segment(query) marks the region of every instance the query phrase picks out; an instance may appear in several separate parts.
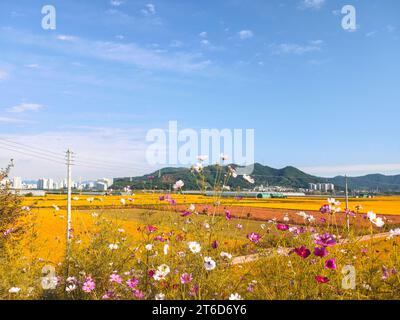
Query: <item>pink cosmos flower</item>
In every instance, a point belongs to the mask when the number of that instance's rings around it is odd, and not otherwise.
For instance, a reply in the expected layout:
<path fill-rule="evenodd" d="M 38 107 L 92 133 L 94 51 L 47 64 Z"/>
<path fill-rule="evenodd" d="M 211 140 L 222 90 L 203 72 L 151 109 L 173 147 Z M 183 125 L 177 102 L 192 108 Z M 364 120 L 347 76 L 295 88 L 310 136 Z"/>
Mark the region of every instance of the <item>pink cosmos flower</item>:
<path fill-rule="evenodd" d="M 237 223 L 236 228 L 240 230 L 243 229 L 243 225 L 239 224 L 238 225 Z"/>
<path fill-rule="evenodd" d="M 165 241 L 167 240 L 165 239 L 161 236 L 160 235 L 155 237 L 154 236 L 154 241 L 166 242 Z"/>
<path fill-rule="evenodd" d="M 107 291 L 105 295 L 102 296 L 102 300 L 110 300 L 114 298 L 114 292 L 112 291 Z"/>
<path fill-rule="evenodd" d="M 159 196 L 159 201 L 164 201 L 165 200 L 165 196 Z"/>
<path fill-rule="evenodd" d="M 213 249 L 217 249 L 218 247 L 218 241 L 216 240 L 214 241 L 213 241 L 211 245 Z"/>
<path fill-rule="evenodd" d="M 336 240 L 333 235 L 332 235 L 328 233 L 324 233 L 326 234 L 318 235 L 315 238 L 315 243 L 318 245 L 325 247 L 330 247 L 336 245 Z"/>
<path fill-rule="evenodd" d="M 289 226 L 287 225 L 282 224 L 278 224 L 277 227 L 277 229 L 281 231 L 285 231 L 289 230 Z"/>
<path fill-rule="evenodd" d="M 145 296 L 143 292 L 139 290 L 135 290 L 133 293 L 134 297 L 140 300 L 144 299 L 145 297 Z"/>
<path fill-rule="evenodd" d="M 181 215 L 182 217 L 186 217 L 192 214 L 192 212 L 186 211 L 184 211 Z"/>
<path fill-rule="evenodd" d="M 304 259 L 305 259 L 310 256 L 311 252 L 311 251 L 304 246 L 303 246 L 299 248 L 295 248 L 294 251 L 296 254 Z"/>
<path fill-rule="evenodd" d="M 87 277 L 89 278 L 86 278 L 84 283 L 82 289 L 84 292 L 88 293 L 92 292 L 95 288 L 95 286 L 96 286 L 94 281 L 91 277 Z"/>
<path fill-rule="evenodd" d="M 252 233 L 247 236 L 250 241 L 254 243 L 259 243 L 259 242 L 261 239 L 261 235 L 260 235 L 257 233 L 252 232 Z"/>
<path fill-rule="evenodd" d="M 193 279 L 193 278 L 192 274 L 185 273 L 181 275 L 180 280 L 182 284 L 186 284 L 190 283 Z"/>
<path fill-rule="evenodd" d="M 315 278 L 315 280 L 319 283 L 324 284 L 329 283 L 330 280 L 326 277 L 319 275 L 318 274 Z"/>
<path fill-rule="evenodd" d="M 157 227 L 149 225 L 149 226 L 146 227 L 146 229 L 149 233 L 153 233 L 157 231 Z"/>
<path fill-rule="evenodd" d="M 111 274 L 110 277 L 109 281 L 113 283 L 116 283 L 121 284 L 123 280 L 118 274 Z"/>
<path fill-rule="evenodd" d="M 229 210 L 225 210 L 225 215 L 227 220 L 231 220 L 232 219 L 232 215 L 230 211 Z"/>
<path fill-rule="evenodd" d="M 330 259 L 326 261 L 325 264 L 325 268 L 333 270 L 336 270 L 337 268 L 336 264 L 336 260 L 334 259 Z"/>
<path fill-rule="evenodd" d="M 129 288 L 134 289 L 138 286 L 139 282 L 139 280 L 135 278 L 131 278 L 133 279 L 129 279 L 126 283 Z"/>
<path fill-rule="evenodd" d="M 330 205 L 326 204 L 322 206 L 319 211 L 322 213 L 331 213 L 331 209 Z"/>
<path fill-rule="evenodd" d="M 316 247 L 314 250 L 314 255 L 318 257 L 323 258 L 327 256 L 329 254 L 325 247 Z"/>
<path fill-rule="evenodd" d="M 195 285 L 191 287 L 189 291 L 189 295 L 193 297 L 197 296 L 199 292 L 199 288 L 198 285 Z"/>

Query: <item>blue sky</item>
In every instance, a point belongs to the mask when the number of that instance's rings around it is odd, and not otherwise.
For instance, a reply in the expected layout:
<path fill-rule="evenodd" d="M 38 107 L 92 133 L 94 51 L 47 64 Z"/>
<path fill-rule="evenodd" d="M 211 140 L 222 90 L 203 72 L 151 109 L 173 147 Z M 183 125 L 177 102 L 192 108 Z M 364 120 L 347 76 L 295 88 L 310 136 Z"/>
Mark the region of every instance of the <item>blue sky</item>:
<path fill-rule="evenodd" d="M 231 128 L 255 128 L 255 157 L 257 161 L 275 167 L 293 165 L 315 174 L 327 176 L 342 174 L 358 175 L 371 172 L 400 173 L 399 79 L 400 69 L 400 4 L 397 0 L 343 1 L 324 0 L 256 1 L 233 0 L 215 1 L 138 1 L 130 0 L 62 1 L 2 0 L 0 6 L 0 137 L 51 150 L 60 155 L 68 146 L 84 157 L 102 159 L 108 163 L 134 164 L 134 171 L 103 172 L 100 168 L 77 168 L 76 174 L 87 178 L 142 173 L 150 170 L 144 160 L 146 131 L 153 128 L 167 128 L 168 121 L 177 120 L 180 128 Z M 15 173 L 31 179 L 44 176 L 62 177 L 64 168 L 59 165 L 36 160 L 2 149 L 0 153 L 1 167 L 12 156 L 16 161 Z M 354 5 L 357 15 L 357 31 L 349 32 L 341 27 L 341 8 L 347 4 Z M 57 30 L 41 29 L 41 9 L 44 4 L 54 5 L 57 11 Z"/>

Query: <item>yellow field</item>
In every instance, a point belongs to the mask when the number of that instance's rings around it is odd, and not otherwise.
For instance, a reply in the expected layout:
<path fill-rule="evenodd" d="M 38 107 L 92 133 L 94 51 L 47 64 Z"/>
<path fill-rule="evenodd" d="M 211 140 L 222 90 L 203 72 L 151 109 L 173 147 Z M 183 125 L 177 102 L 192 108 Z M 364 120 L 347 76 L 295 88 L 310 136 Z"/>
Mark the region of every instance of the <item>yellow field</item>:
<path fill-rule="evenodd" d="M 221 205 L 228 206 L 243 206 L 263 208 L 311 211 L 318 211 L 325 199 L 318 197 L 300 197 L 298 198 L 276 199 L 247 199 L 237 200 L 230 198 L 223 198 L 219 199 Z M 138 194 L 132 197 L 124 196 L 74 196 L 80 199 L 72 201 L 73 207 L 88 208 L 115 207 L 123 207 L 121 199 L 125 200 L 126 206 L 133 205 L 150 205 L 166 204 L 166 202 L 160 202 L 158 198 L 159 194 Z M 379 214 L 396 215 L 400 215 L 400 196 L 380 197 L 370 199 L 362 199 L 350 198 L 349 205 L 352 210 L 357 205 L 362 205 L 361 213 L 365 213 L 371 210 Z M 50 208 L 54 205 L 61 207 L 66 207 L 66 195 L 51 195 L 44 197 L 39 197 L 25 198 L 22 205 L 44 208 Z M 199 204 L 209 205 L 214 203 L 216 199 L 212 197 L 207 197 L 195 195 L 172 195 L 178 205 Z M 92 198 L 92 203 L 86 200 Z M 344 202 L 341 206 L 344 207 Z"/>

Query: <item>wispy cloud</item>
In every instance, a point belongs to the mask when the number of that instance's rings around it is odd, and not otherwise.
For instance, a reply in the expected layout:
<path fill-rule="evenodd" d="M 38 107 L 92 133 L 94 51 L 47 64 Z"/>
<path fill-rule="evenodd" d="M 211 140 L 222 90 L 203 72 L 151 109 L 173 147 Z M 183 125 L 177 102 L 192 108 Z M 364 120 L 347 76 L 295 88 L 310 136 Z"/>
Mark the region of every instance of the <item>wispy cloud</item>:
<path fill-rule="evenodd" d="M 111 0 L 110 3 L 111 6 L 113 6 L 117 7 L 123 4 L 125 2 L 121 0 Z"/>
<path fill-rule="evenodd" d="M 153 4 L 150 3 L 145 6 L 145 9 L 142 9 L 141 11 L 144 15 L 148 16 L 155 15 L 156 13 L 156 8 L 154 4 Z"/>
<path fill-rule="evenodd" d="M 330 166 L 304 167 L 300 168 L 303 171 L 311 174 L 323 176 L 328 176 L 345 175 L 345 174 L 354 176 L 359 175 L 380 173 L 383 174 L 395 174 L 400 172 L 400 163 L 395 164 L 354 164 L 350 165 Z"/>
<path fill-rule="evenodd" d="M 238 32 L 239 38 L 242 40 L 249 39 L 253 37 L 254 37 L 254 35 L 253 31 L 249 30 L 242 30 Z"/>
<path fill-rule="evenodd" d="M 28 123 L 29 121 L 22 119 L 13 118 L 7 117 L 1 117 L 0 115 L 0 123 L 17 124 L 24 123 Z"/>
<path fill-rule="evenodd" d="M 14 113 L 23 113 L 29 111 L 38 111 L 44 108 L 44 106 L 39 104 L 29 103 L 22 103 L 18 105 L 16 105 L 6 109 L 7 112 Z"/>
<path fill-rule="evenodd" d="M 325 4 L 326 0 L 303 0 L 301 4 L 302 6 L 302 7 L 314 9 L 319 9 Z"/>
<path fill-rule="evenodd" d="M 274 55 L 287 54 L 292 54 L 301 55 L 307 53 L 320 51 L 322 50 L 321 45 L 322 47 L 323 41 L 321 40 L 316 40 L 314 41 L 310 41 L 308 44 L 302 45 L 291 43 L 271 44 L 270 47 L 271 50 Z"/>
<path fill-rule="evenodd" d="M 0 81 L 6 80 L 9 76 L 9 75 L 5 70 L 1 70 L 0 68 Z"/>

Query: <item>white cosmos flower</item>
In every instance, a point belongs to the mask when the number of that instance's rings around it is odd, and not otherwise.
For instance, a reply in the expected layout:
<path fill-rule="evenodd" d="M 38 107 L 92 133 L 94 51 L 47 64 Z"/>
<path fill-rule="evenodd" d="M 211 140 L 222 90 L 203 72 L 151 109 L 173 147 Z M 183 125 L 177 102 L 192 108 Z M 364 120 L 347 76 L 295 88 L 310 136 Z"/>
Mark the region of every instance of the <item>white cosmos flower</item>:
<path fill-rule="evenodd" d="M 87 198 L 86 200 L 90 203 L 94 201 L 94 198 Z"/>
<path fill-rule="evenodd" d="M 400 236 L 400 228 L 395 228 L 397 229 L 393 229 L 389 231 L 389 237 L 390 239 L 396 237 L 396 236 Z"/>
<path fill-rule="evenodd" d="M 75 290 L 76 290 L 77 286 L 75 284 L 71 284 L 66 287 L 66 292 L 71 292 Z"/>
<path fill-rule="evenodd" d="M 124 199 L 120 199 L 120 203 L 123 205 L 127 204 L 126 203 L 126 200 Z"/>
<path fill-rule="evenodd" d="M 248 175 L 244 174 L 243 177 L 243 179 L 250 183 L 250 184 L 254 184 L 255 182 L 253 178 Z"/>
<path fill-rule="evenodd" d="M 194 212 L 196 209 L 194 204 L 191 204 L 188 209 L 190 212 Z"/>
<path fill-rule="evenodd" d="M 147 251 L 151 251 L 153 249 L 153 245 L 151 244 L 147 244 L 145 247 L 145 248 Z"/>
<path fill-rule="evenodd" d="M 201 251 L 201 247 L 199 243 L 197 242 L 189 242 L 188 245 L 190 251 L 195 254 L 199 253 Z"/>
<path fill-rule="evenodd" d="M 230 295 L 229 300 L 242 300 L 242 297 L 237 293 L 232 294 Z"/>
<path fill-rule="evenodd" d="M 72 198 L 74 201 L 78 201 L 79 199 L 79 197 L 74 197 Z"/>
<path fill-rule="evenodd" d="M 231 190 L 230 186 L 223 185 L 222 189 L 226 191 L 230 191 Z"/>
<path fill-rule="evenodd" d="M 382 218 L 379 217 L 370 221 L 377 226 L 377 227 L 382 228 L 385 224 Z"/>
<path fill-rule="evenodd" d="M 118 250 L 119 248 L 118 244 L 109 244 L 109 249 L 112 250 Z"/>
<path fill-rule="evenodd" d="M 165 244 L 163 249 L 164 255 L 167 255 L 169 251 L 169 245 L 167 244 Z"/>
<path fill-rule="evenodd" d="M 165 294 L 161 293 L 160 293 L 156 295 L 155 296 L 155 300 L 165 300 Z"/>
<path fill-rule="evenodd" d="M 286 214 L 285 215 L 283 219 L 284 222 L 289 222 L 290 220 L 289 216 Z"/>
<path fill-rule="evenodd" d="M 181 180 L 180 180 L 176 182 L 173 187 L 175 191 L 176 190 L 180 189 L 184 186 L 184 182 Z"/>
<path fill-rule="evenodd" d="M 220 255 L 222 258 L 226 258 L 230 260 L 231 258 L 232 260 L 232 254 L 230 254 L 226 252 L 221 252 Z"/>
<path fill-rule="evenodd" d="M 216 267 L 216 262 L 210 257 L 204 257 L 204 266 L 207 271 L 210 271 L 215 269 Z"/>
<path fill-rule="evenodd" d="M 229 159 L 229 156 L 225 154 L 222 153 L 220 156 L 221 160 L 226 161 Z"/>
<path fill-rule="evenodd" d="M 121 233 L 125 233 L 125 230 L 121 228 L 117 230 L 119 231 L 117 232 Z"/>
<path fill-rule="evenodd" d="M 53 207 L 55 211 L 59 211 L 61 209 L 56 205 L 51 206 Z"/>
<path fill-rule="evenodd" d="M 8 292 L 11 293 L 16 294 L 20 292 L 21 290 L 21 289 L 17 287 L 13 287 L 11 288 L 10 288 Z"/>
<path fill-rule="evenodd" d="M 201 163 L 197 163 L 197 164 L 192 166 L 192 169 L 198 173 L 202 172 L 203 170 L 203 165 Z"/>
<path fill-rule="evenodd" d="M 371 220 L 376 219 L 376 217 L 377 217 L 375 213 L 371 211 L 370 210 L 367 214 L 368 219 Z"/>
<path fill-rule="evenodd" d="M 230 166 L 228 166 L 229 171 L 233 178 L 237 178 L 238 175 L 235 169 Z"/>
<path fill-rule="evenodd" d="M 196 158 L 200 161 L 203 162 L 207 160 L 208 158 L 208 156 L 206 155 L 200 155 Z"/>
<path fill-rule="evenodd" d="M 158 267 L 153 277 L 156 281 L 159 281 L 165 279 L 168 274 L 170 273 L 170 269 L 168 265 L 164 264 Z"/>

